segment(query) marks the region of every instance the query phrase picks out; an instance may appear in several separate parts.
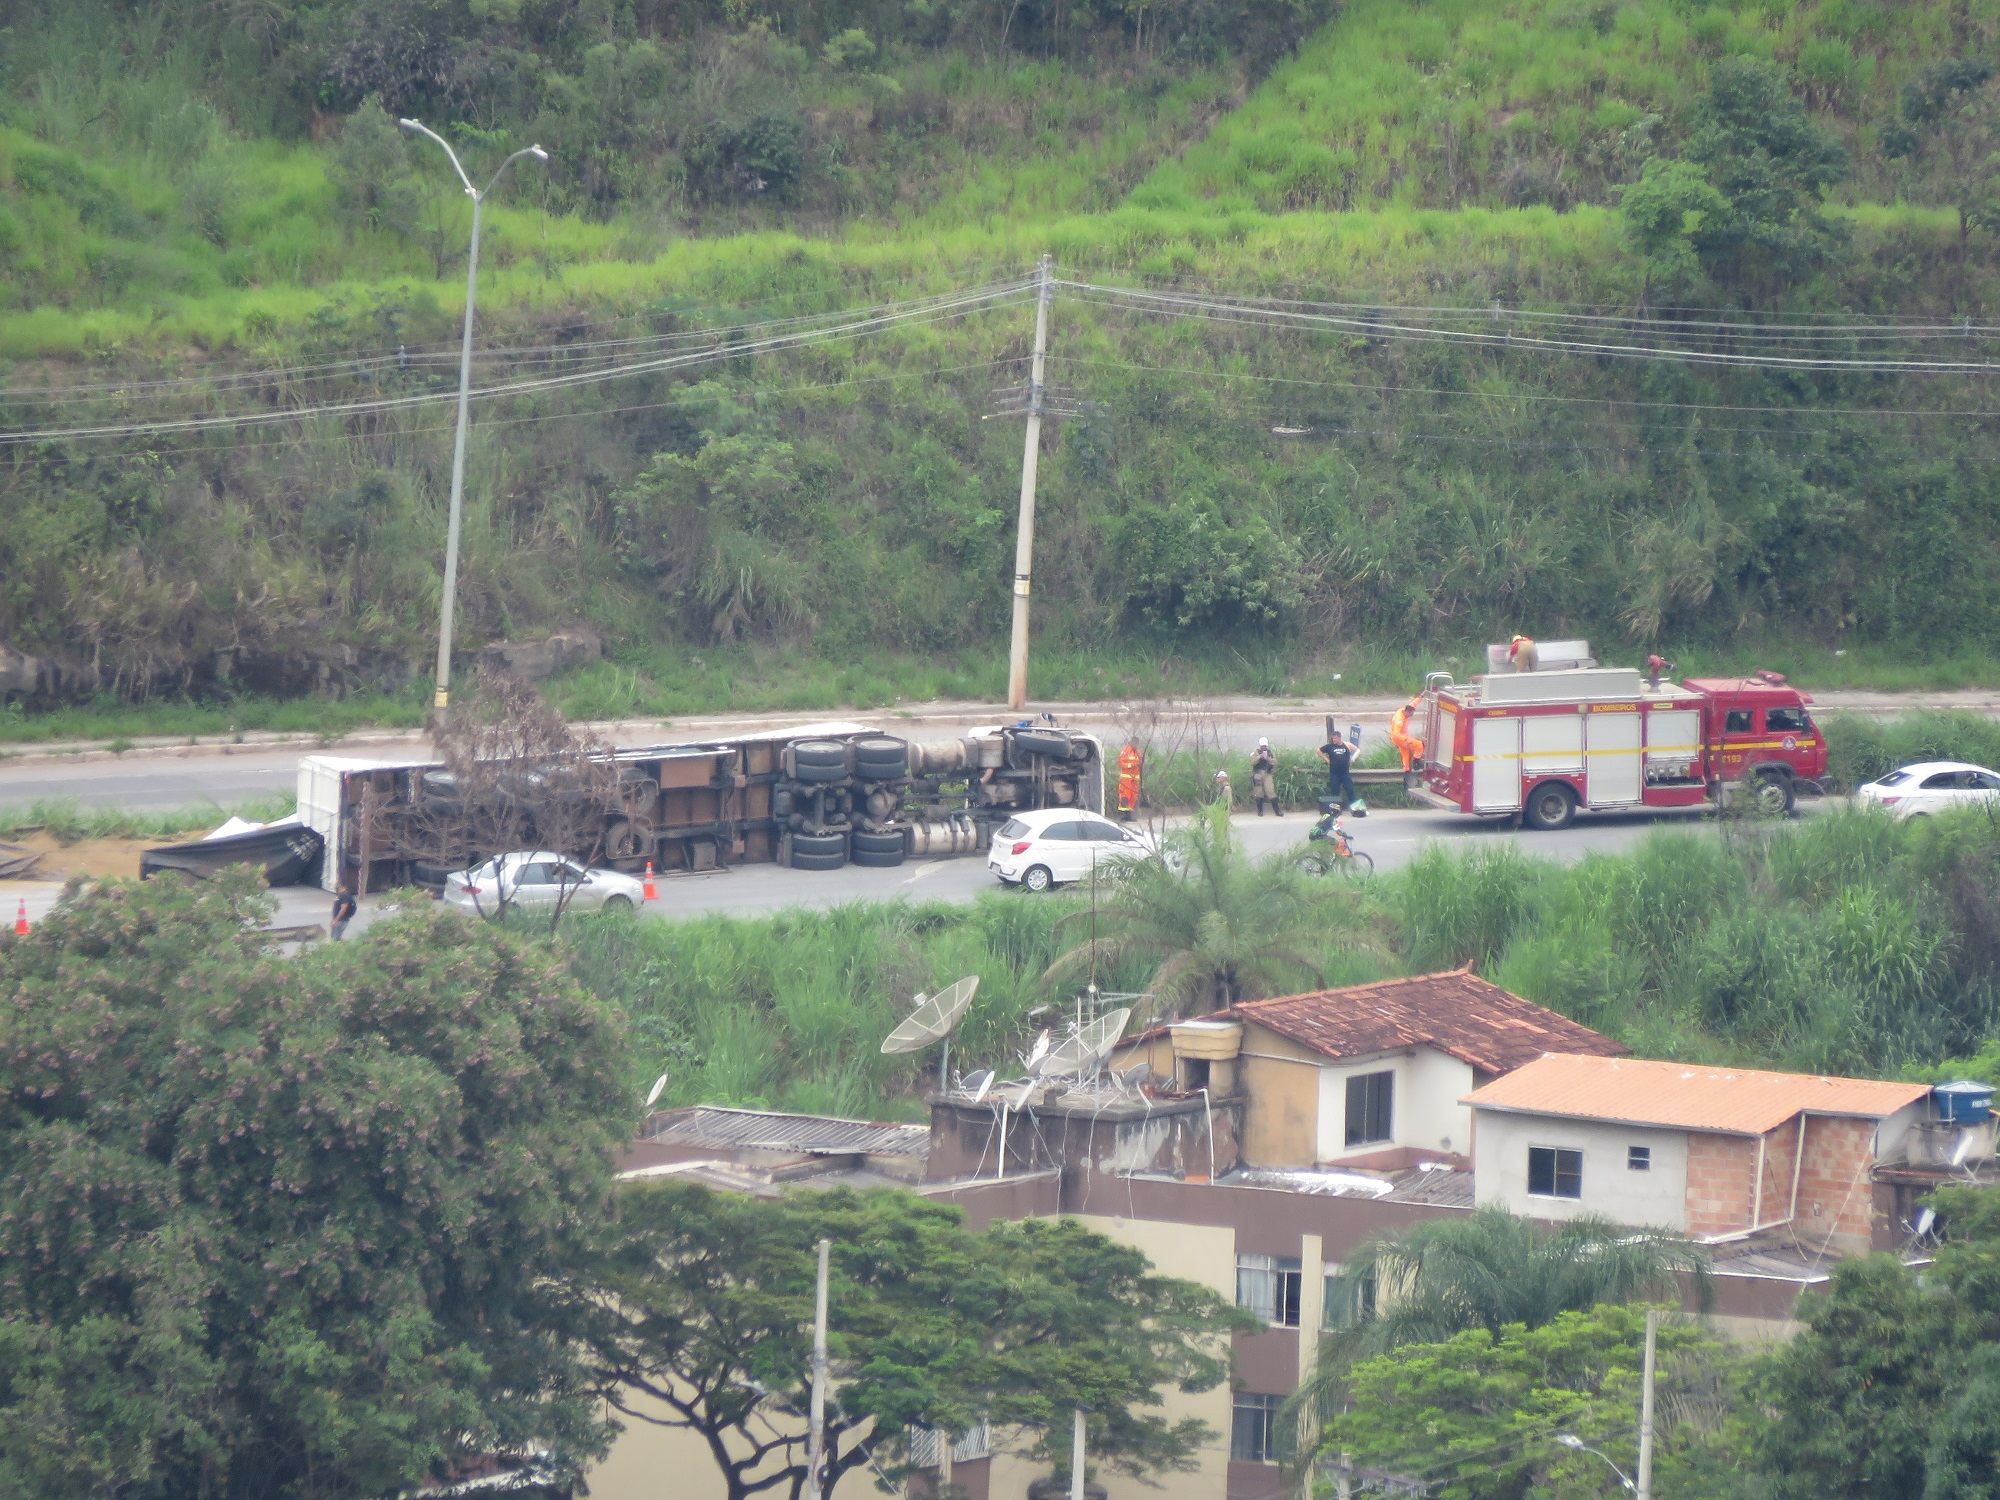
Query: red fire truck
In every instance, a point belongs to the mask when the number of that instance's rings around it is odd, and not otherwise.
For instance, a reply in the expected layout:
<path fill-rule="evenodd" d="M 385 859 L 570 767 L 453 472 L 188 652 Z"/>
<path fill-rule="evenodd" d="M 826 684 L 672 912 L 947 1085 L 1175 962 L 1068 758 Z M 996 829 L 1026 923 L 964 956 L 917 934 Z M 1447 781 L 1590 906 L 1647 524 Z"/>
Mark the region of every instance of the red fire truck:
<path fill-rule="evenodd" d="M 1740 679 L 1689 678 L 1677 683 L 1645 679 L 1637 669 L 1600 667 L 1588 657 L 1587 642 L 1565 642 L 1561 652 L 1542 647 L 1539 664 L 1530 670 L 1505 670 L 1506 648 L 1489 648 L 1489 672 L 1461 685 L 1444 672 L 1429 675 L 1423 697 L 1423 762 L 1412 792 L 1434 808 L 1474 814 L 1516 816 L 1535 829 L 1561 829 L 1582 810 L 1621 810 L 1721 805 L 1747 797 L 1759 811 L 1789 813 L 1799 789 L 1819 791 L 1827 763 L 1824 737 L 1810 716 L 1811 701 L 1774 672 L 1758 672 Z"/>

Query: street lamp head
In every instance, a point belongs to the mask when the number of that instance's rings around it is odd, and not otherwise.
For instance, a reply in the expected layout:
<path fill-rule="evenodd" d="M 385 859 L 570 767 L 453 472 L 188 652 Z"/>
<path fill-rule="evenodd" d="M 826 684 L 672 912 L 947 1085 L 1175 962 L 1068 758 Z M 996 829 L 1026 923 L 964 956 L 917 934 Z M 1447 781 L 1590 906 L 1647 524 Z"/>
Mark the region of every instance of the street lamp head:
<path fill-rule="evenodd" d="M 407 131 L 416 131 L 422 128 L 420 122 L 413 118 L 401 117 L 397 122 L 399 127 Z"/>
<path fill-rule="evenodd" d="M 545 162 L 549 160 L 549 155 L 539 144 L 535 144 L 528 147 L 528 152 L 539 160 Z"/>
<path fill-rule="evenodd" d="M 1585 1445 L 1581 1438 L 1573 1434 L 1557 1434 L 1554 1439 L 1561 1445 L 1574 1450 L 1581 1450 Z"/>

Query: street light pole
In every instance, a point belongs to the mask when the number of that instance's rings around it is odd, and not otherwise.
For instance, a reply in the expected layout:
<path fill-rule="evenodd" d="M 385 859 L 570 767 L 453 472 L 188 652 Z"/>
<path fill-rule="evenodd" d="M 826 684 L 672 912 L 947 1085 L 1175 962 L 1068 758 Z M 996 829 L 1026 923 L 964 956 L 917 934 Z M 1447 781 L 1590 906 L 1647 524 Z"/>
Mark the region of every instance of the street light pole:
<path fill-rule="evenodd" d="M 434 703 L 434 710 L 441 711 L 448 707 L 465 458 L 469 420 L 469 399 L 478 259 L 484 202 L 508 167 L 523 155 L 546 162 L 549 155 L 537 144 L 511 154 L 501 163 L 483 190 L 474 187 L 452 147 L 441 136 L 413 118 L 401 118 L 398 123 L 405 131 L 422 134 L 436 142 L 445 152 L 474 205 L 468 257 L 466 304 L 463 327 L 457 418 L 448 517 L 448 525 Z"/>

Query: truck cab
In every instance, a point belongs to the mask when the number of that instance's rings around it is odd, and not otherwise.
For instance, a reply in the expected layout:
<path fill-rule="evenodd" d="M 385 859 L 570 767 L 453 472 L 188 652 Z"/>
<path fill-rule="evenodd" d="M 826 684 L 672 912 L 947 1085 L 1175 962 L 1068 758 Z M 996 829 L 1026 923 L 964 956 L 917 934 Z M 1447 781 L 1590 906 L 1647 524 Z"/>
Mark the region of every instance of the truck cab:
<path fill-rule="evenodd" d="M 1686 678 L 1682 686 L 1707 700 L 1705 747 L 1712 795 L 1734 784 L 1753 790 L 1764 806 L 1789 808 L 1798 783 L 1819 783 L 1827 771 L 1825 738 L 1811 716 L 1811 699 L 1788 685 L 1782 674 L 1759 672 L 1743 678 Z"/>

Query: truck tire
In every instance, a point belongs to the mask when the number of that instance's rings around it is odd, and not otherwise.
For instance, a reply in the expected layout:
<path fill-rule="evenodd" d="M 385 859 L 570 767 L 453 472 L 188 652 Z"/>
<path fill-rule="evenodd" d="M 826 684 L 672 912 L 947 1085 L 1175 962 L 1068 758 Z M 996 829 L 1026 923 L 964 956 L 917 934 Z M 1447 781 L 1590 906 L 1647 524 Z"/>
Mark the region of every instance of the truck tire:
<path fill-rule="evenodd" d="M 851 836 L 851 863 L 861 867 L 886 868 L 900 866 L 906 858 L 906 842 L 904 832 L 899 829 L 878 832 L 856 829 Z"/>
<path fill-rule="evenodd" d="M 1759 773 L 1754 779 L 1750 789 L 1752 806 L 1761 816 L 1772 817 L 1788 816 L 1795 810 L 1796 792 L 1791 777 L 1781 772 L 1767 770 Z"/>
<path fill-rule="evenodd" d="M 847 862 L 847 837 L 843 834 L 818 834 L 796 833 L 790 839 L 790 868 L 804 870 L 832 870 L 842 868 Z"/>
<path fill-rule="evenodd" d="M 606 825 L 603 841 L 603 852 L 606 862 L 615 868 L 623 869 L 628 865 L 636 869 L 649 855 L 652 841 L 649 833 L 644 827 L 630 819 L 615 818 Z"/>
<path fill-rule="evenodd" d="M 1523 809 L 1523 820 L 1529 827 L 1544 831 L 1554 831 L 1568 826 L 1574 819 L 1578 801 L 1570 787 L 1560 781 L 1538 783 L 1529 793 Z"/>
<path fill-rule="evenodd" d="M 1050 758 L 1067 759 L 1071 753 L 1071 741 L 1068 735 L 1056 731 L 1031 729 L 1014 732 L 1011 737 L 1012 746 L 1019 753 Z"/>
<path fill-rule="evenodd" d="M 896 780 L 907 776 L 909 769 L 909 746 L 907 742 L 893 737 L 880 736 L 856 740 L 853 745 L 855 772 L 860 779 L 873 781 Z"/>
<path fill-rule="evenodd" d="M 840 742 L 825 740 L 802 740 L 794 743 L 790 748 L 793 765 L 794 779 L 804 783 L 828 783 L 844 780 L 848 773 L 848 747 Z"/>

